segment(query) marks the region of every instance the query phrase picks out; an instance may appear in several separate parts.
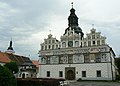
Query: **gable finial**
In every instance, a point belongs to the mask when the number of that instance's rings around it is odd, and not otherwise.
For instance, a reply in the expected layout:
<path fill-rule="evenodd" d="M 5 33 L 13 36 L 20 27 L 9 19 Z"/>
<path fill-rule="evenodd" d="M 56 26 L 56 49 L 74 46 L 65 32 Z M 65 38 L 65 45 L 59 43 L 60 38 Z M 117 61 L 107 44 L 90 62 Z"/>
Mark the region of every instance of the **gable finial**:
<path fill-rule="evenodd" d="M 71 2 L 72 7 L 73 9 L 73 2 Z"/>

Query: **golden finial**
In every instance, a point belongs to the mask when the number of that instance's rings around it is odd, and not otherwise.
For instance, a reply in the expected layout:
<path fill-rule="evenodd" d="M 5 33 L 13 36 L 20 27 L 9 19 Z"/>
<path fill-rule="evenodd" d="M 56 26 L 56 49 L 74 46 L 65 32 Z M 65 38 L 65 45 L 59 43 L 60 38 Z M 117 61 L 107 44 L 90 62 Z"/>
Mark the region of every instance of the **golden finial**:
<path fill-rule="evenodd" d="M 73 2 L 71 4 L 73 9 Z"/>

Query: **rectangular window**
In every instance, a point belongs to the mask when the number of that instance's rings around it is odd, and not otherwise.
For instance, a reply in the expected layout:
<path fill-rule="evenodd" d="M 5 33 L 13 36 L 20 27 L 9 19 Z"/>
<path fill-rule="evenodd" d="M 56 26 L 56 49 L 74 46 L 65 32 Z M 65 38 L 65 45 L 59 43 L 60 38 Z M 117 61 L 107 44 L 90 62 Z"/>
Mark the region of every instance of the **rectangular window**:
<path fill-rule="evenodd" d="M 100 40 L 98 40 L 97 43 L 97 45 L 100 45 Z"/>
<path fill-rule="evenodd" d="M 59 71 L 59 77 L 63 77 L 63 71 Z"/>
<path fill-rule="evenodd" d="M 101 77 L 101 70 L 97 70 L 96 73 L 97 73 L 97 77 Z"/>
<path fill-rule="evenodd" d="M 47 50 L 47 44 L 45 47 L 45 50 Z"/>
<path fill-rule="evenodd" d="M 92 35 L 92 39 L 95 39 L 95 35 Z"/>
<path fill-rule="evenodd" d="M 55 43 L 55 40 L 52 40 L 52 43 Z"/>
<path fill-rule="evenodd" d="M 54 49 L 54 45 L 52 45 L 52 49 Z"/>
<path fill-rule="evenodd" d="M 102 40 L 102 44 L 105 44 L 105 40 Z"/>
<path fill-rule="evenodd" d="M 95 41 L 93 41 L 93 45 L 95 45 Z"/>
<path fill-rule="evenodd" d="M 86 77 L 86 71 L 82 71 L 82 77 Z"/>
<path fill-rule="evenodd" d="M 51 49 L 51 46 L 49 44 L 49 49 Z"/>
<path fill-rule="evenodd" d="M 84 62 L 86 63 L 90 62 L 89 54 L 84 54 Z"/>
<path fill-rule="evenodd" d="M 91 41 L 88 41 L 88 46 L 91 46 Z"/>
<path fill-rule="evenodd" d="M 50 77 L 50 71 L 47 71 L 47 77 Z"/>

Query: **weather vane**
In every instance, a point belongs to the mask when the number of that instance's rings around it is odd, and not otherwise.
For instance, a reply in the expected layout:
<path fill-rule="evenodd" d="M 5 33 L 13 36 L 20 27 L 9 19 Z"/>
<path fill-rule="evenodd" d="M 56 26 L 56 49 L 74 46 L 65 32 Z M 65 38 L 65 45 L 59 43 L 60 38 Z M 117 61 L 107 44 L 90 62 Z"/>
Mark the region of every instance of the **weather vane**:
<path fill-rule="evenodd" d="M 72 9 L 73 7 L 73 2 L 71 3 L 72 5 Z"/>

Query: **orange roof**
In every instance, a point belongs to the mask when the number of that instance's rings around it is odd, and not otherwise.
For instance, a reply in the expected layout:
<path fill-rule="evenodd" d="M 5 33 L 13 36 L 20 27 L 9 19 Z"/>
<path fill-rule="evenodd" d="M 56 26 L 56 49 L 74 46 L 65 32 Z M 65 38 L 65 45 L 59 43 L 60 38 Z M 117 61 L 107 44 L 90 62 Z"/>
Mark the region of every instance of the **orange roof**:
<path fill-rule="evenodd" d="M 39 61 L 33 60 L 32 59 L 32 63 L 37 67 L 39 67 Z"/>
<path fill-rule="evenodd" d="M 6 63 L 11 61 L 5 53 L 1 52 L 0 53 L 0 62 L 2 63 Z"/>

